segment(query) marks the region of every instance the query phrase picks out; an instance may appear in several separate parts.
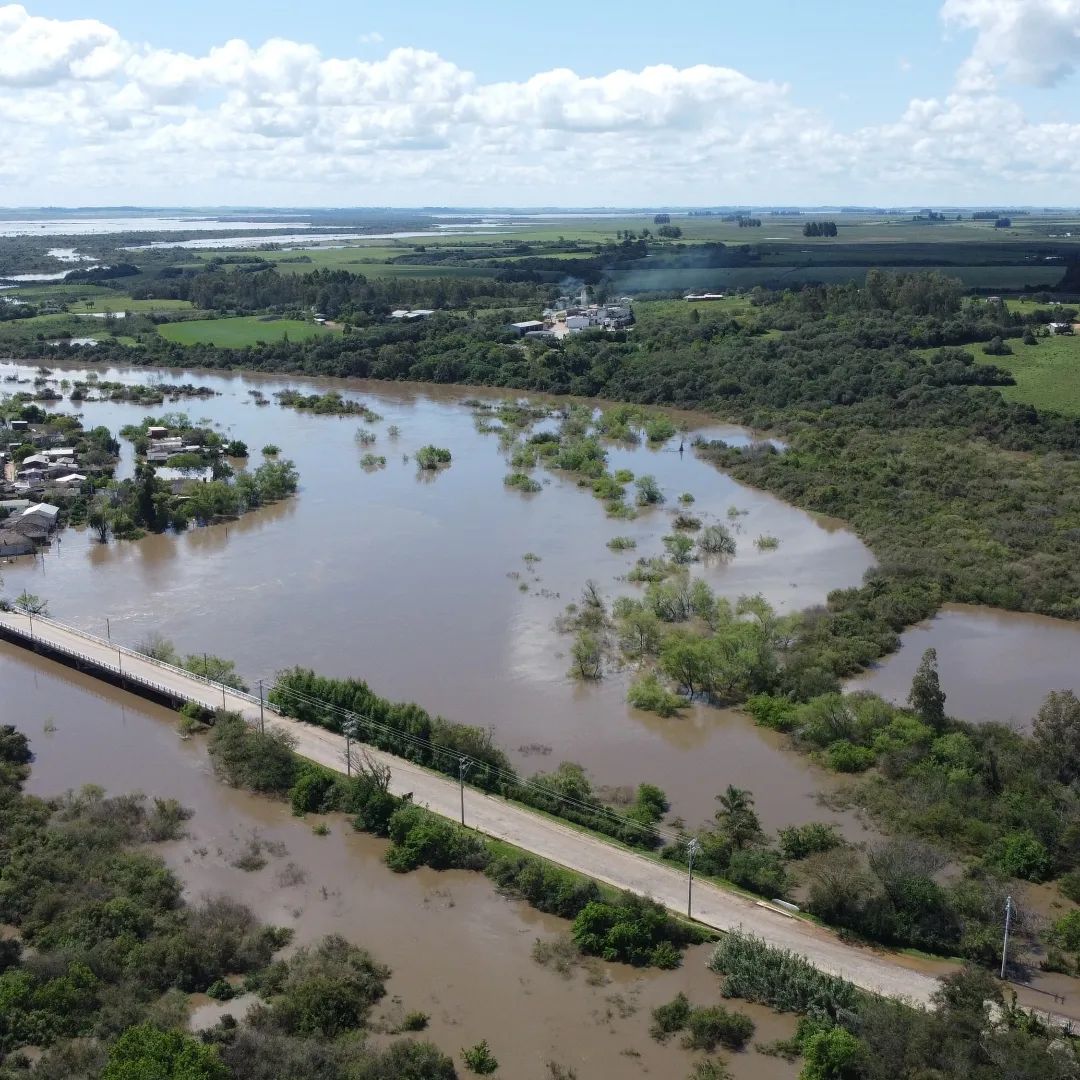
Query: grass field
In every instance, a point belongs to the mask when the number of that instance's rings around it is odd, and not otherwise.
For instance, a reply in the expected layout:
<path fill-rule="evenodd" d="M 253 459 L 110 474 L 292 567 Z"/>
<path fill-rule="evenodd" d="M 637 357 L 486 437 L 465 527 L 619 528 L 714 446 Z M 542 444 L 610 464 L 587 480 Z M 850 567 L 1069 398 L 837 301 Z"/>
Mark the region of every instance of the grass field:
<path fill-rule="evenodd" d="M 1001 388 L 1003 396 L 1008 400 L 1032 405 L 1038 407 L 1080 417 L 1080 334 L 1039 338 L 1036 346 L 1026 346 L 1018 340 L 1010 341 L 1014 355 L 987 357 L 980 346 L 972 346 L 977 362 L 994 364 L 1010 371 L 1018 381 L 1015 386 Z"/>
<path fill-rule="evenodd" d="M 68 302 L 69 311 L 74 313 L 115 312 L 137 312 L 141 313 L 166 312 L 192 309 L 193 305 L 190 301 L 175 299 L 135 299 L 122 295 L 113 294 L 106 297 Z"/>
<path fill-rule="evenodd" d="M 159 327 L 159 332 L 165 339 L 184 345 L 203 344 L 238 348 L 262 342 L 268 343 L 282 340 L 287 335 L 291 341 L 305 340 L 335 332 L 317 324 L 288 319 L 274 319 L 264 316 L 247 316 L 241 317 L 206 320 L 195 320 L 164 324 Z"/>

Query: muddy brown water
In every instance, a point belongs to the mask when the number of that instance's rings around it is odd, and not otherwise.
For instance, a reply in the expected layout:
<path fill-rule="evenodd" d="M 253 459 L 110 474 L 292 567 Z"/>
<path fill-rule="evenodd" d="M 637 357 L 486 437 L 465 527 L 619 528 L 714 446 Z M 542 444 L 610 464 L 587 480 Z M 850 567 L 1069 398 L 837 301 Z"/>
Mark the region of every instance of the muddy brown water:
<path fill-rule="evenodd" d="M 886 658 L 872 670 L 848 682 L 848 689 L 870 690 L 900 704 L 906 700 L 914 674 L 925 650 L 933 647 L 937 652 L 941 685 L 946 694 L 946 711 L 951 715 L 974 722 L 996 721 L 1027 729 L 1049 690 L 1071 690 L 1080 693 L 1080 623 L 971 605 L 946 605 L 935 617 L 908 629 L 902 636 L 901 650 Z"/>
<path fill-rule="evenodd" d="M 683 990 L 697 1004 L 719 999 L 716 977 L 707 971 L 708 945 L 690 950 L 681 969 L 671 972 L 642 972 L 619 965 L 598 964 L 596 985 L 580 970 L 568 979 L 530 959 L 534 941 L 564 934 L 569 924 L 499 896 L 484 876 L 465 872 L 394 874 L 381 862 L 386 842 L 354 832 L 341 817 L 327 818 L 331 834 L 320 838 L 312 833 L 313 818 L 295 819 L 285 805 L 228 788 L 213 777 L 202 740 L 181 741 L 176 730 L 176 715 L 39 657 L 0 645 L 1 718 L 27 732 L 37 753 L 28 790 L 43 796 L 94 782 L 115 793 L 138 789 L 179 800 L 195 811 L 185 838 L 158 848 L 184 883 L 187 899 L 225 893 L 250 905 L 264 921 L 295 928 L 295 946 L 335 932 L 366 947 L 393 969 L 388 996 L 376 1012 L 376 1020 L 391 1028 L 406 1011 L 422 1010 L 432 1017 L 426 1035 L 456 1059 L 461 1048 L 487 1038 L 506 1076 L 549 1080 L 548 1061 L 574 1069 L 580 1080 L 639 1076 L 685 1077 L 694 1058 L 674 1040 L 661 1047 L 648 1036 L 650 1010 Z M 792 1080 L 798 1066 L 750 1050 L 727 1055 L 738 1080 Z M 758 1042 L 790 1037 L 796 1021 L 759 1007 L 732 1003 L 755 1019 Z M 251 874 L 231 864 L 254 834 L 276 846 L 265 868 Z M 192 1000 L 192 1025 L 211 1025 L 223 1012 L 242 1013 L 250 997 L 219 1004 L 197 995 Z"/>
<path fill-rule="evenodd" d="M 504 400 L 513 395 L 460 388 L 185 371 L 100 368 L 102 380 L 192 382 L 218 390 L 222 396 L 147 409 L 127 403 L 81 402 L 84 423 L 118 429 L 153 412 L 183 411 L 247 442 L 257 465 L 261 446 L 272 441 L 297 464 L 302 481 L 299 496 L 224 525 L 100 546 L 86 530 L 67 529 L 41 560 L 19 559 L 2 568 L 8 594 L 28 589 L 48 599 L 54 617 L 134 646 L 152 630 L 168 636 L 182 652 L 211 652 L 232 658 L 251 685 L 297 663 L 334 675 L 362 677 L 389 699 L 413 700 L 454 720 L 492 728 L 498 741 L 527 772 L 578 760 L 601 786 L 654 782 L 669 792 L 674 810 L 692 823 L 712 816 L 715 795 L 729 783 L 751 788 L 769 829 L 812 818 L 840 822 L 853 835 L 861 830 L 850 818 L 819 808 L 815 799 L 835 782 L 737 713 L 699 707 L 671 720 L 634 710 L 624 700 L 631 672 L 611 673 L 599 685 L 581 686 L 568 676 L 570 639 L 554 630 L 555 618 L 591 577 L 608 596 L 637 588 L 620 580 L 639 555 L 659 554 L 680 492 L 695 495 L 694 514 L 737 527 L 738 552 L 732 561 L 693 569 L 729 598 L 760 592 L 783 612 L 820 604 L 831 589 L 858 584 L 873 556 L 851 531 L 736 482 L 672 440 L 661 448 L 609 446 L 610 466 L 655 475 L 668 502 L 628 522 L 606 518 L 602 505 L 571 478 L 537 470 L 545 489 L 532 497 L 504 489 L 507 462 L 495 435 L 479 433 L 464 397 Z M 288 386 L 311 392 L 333 389 L 368 402 L 384 419 L 375 424 L 253 404 L 249 389 L 271 393 Z M 745 443 L 753 434 L 698 414 L 670 413 L 688 432 Z M 402 461 L 427 442 L 451 448 L 454 463 L 433 477 Z M 354 436 L 358 426 L 372 427 L 387 468 L 365 473 Z M 605 544 L 617 534 L 635 537 L 637 550 L 614 553 Z M 759 552 L 753 541 L 761 533 L 779 537 L 780 549 Z M 0 376 L 33 377 L 33 368 L 0 364 Z M 130 444 L 125 443 L 120 475 L 131 475 Z M 87 368 L 54 369 L 58 377 L 79 378 Z M 392 423 L 402 430 L 396 441 L 385 434 Z M 539 555 L 531 570 L 523 554 Z M 746 512 L 729 520 L 729 506 Z"/>

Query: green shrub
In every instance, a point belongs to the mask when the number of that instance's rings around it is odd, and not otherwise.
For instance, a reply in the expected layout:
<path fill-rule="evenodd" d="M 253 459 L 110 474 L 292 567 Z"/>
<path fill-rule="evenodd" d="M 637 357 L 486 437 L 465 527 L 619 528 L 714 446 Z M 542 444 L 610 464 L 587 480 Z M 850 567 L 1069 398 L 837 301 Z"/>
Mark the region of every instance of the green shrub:
<path fill-rule="evenodd" d="M 541 483 L 535 480 L 523 472 L 514 472 L 507 474 L 504 478 L 504 486 L 526 493 L 535 493 L 541 491 L 542 487 Z"/>
<path fill-rule="evenodd" d="M 649 1031 L 650 1035 L 657 1041 L 664 1042 L 673 1034 L 684 1029 L 689 1019 L 691 1011 L 691 1004 L 684 993 L 679 992 L 673 1000 L 652 1010 L 652 1024 Z"/>
<path fill-rule="evenodd" d="M 423 865 L 439 870 L 455 868 L 483 870 L 489 860 L 490 853 L 485 840 L 419 806 L 407 804 L 395 811 L 389 822 L 389 834 L 392 844 L 385 857 L 387 865 L 396 872 L 407 872 Z"/>
<path fill-rule="evenodd" d="M 479 1075 L 488 1075 L 496 1072 L 500 1064 L 491 1052 L 486 1040 L 480 1042 L 473 1047 L 462 1050 L 462 1059 L 465 1065 L 470 1071 Z"/>
<path fill-rule="evenodd" d="M 339 808 L 341 794 L 338 784 L 338 775 L 323 767 L 309 762 L 303 762 L 299 765 L 296 778 L 290 790 L 289 795 L 293 812 L 297 817 L 309 812 L 324 813 Z"/>
<path fill-rule="evenodd" d="M 627 692 L 627 702 L 636 708 L 655 713 L 662 717 L 672 717 L 687 705 L 687 700 L 666 688 L 660 681 L 656 674 L 651 672 L 638 677 L 630 685 Z"/>
<path fill-rule="evenodd" d="M 991 847 L 986 856 L 987 863 L 1005 875 L 1035 882 L 1043 881 L 1050 873 L 1052 861 L 1047 848 L 1029 831 L 1009 833 L 999 838 Z"/>
<path fill-rule="evenodd" d="M 766 694 L 755 694 L 746 700 L 744 707 L 758 726 L 784 732 L 794 730 L 796 719 L 796 706 L 786 699 Z"/>
<path fill-rule="evenodd" d="M 485 869 L 487 876 L 504 892 L 523 899 L 538 910 L 572 920 L 588 903 L 600 900 L 601 894 L 596 883 L 526 853 L 509 852 L 493 857 Z"/>
<path fill-rule="evenodd" d="M 414 456 L 418 467 L 424 470 L 432 470 L 451 462 L 451 454 L 449 450 L 431 445 L 427 445 L 419 449 Z"/>
<path fill-rule="evenodd" d="M 790 860 L 802 859 L 814 853 L 833 850 L 842 844 L 843 840 L 833 825 L 814 822 L 798 826 L 793 826 L 779 830 L 778 835 L 781 851 L 784 857 Z"/>
<path fill-rule="evenodd" d="M 728 863 L 725 875 L 731 882 L 758 894 L 770 898 L 784 898 L 788 888 L 787 872 L 779 855 L 771 850 L 750 848 L 733 852 Z"/>
<path fill-rule="evenodd" d="M 741 1050 L 753 1035 L 755 1028 L 754 1022 L 744 1014 L 730 1011 L 721 1005 L 692 1009 L 686 1022 L 687 1032 L 683 1040 L 683 1046 L 687 1049 L 711 1052 L 719 1045 L 730 1049 Z"/>
<path fill-rule="evenodd" d="M 600 901 L 589 902 L 575 918 L 571 932 L 574 940 L 582 952 L 609 960 L 641 966 L 670 966 L 672 948 L 704 940 L 705 932 L 688 924 L 679 923 L 653 901 L 624 893 L 622 899 L 616 903 Z"/>
<path fill-rule="evenodd" d="M 607 542 L 607 547 L 614 551 L 630 550 L 636 548 L 637 544 L 636 540 L 631 537 L 623 536 L 616 536 Z"/>
<path fill-rule="evenodd" d="M 429 1023 L 430 1018 L 428 1014 L 422 1011 L 414 1011 L 406 1014 L 401 1023 L 401 1030 L 413 1032 L 426 1029 Z"/>
<path fill-rule="evenodd" d="M 288 732 L 274 727 L 263 733 L 251 727 L 238 714 L 218 713 L 210 735 L 209 750 L 215 771 L 230 784 L 260 792 L 286 792 L 293 786 L 299 766 L 293 752 L 295 741 Z"/>
<path fill-rule="evenodd" d="M 876 754 L 868 748 L 856 745 L 845 740 L 838 740 L 829 746 L 826 752 L 826 762 L 829 768 L 839 772 L 850 773 L 861 773 L 875 764 Z"/>

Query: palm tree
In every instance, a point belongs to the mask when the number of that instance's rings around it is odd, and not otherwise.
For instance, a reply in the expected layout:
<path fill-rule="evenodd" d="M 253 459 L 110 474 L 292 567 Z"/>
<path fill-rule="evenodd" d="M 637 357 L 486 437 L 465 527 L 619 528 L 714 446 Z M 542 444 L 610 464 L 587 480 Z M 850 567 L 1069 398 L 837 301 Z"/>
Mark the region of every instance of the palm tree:
<path fill-rule="evenodd" d="M 754 801 L 752 793 L 748 790 L 729 785 L 725 791 L 716 797 L 721 807 L 714 815 L 730 841 L 733 850 L 740 850 L 759 840 L 762 835 L 761 825 L 757 815 L 753 809 Z"/>

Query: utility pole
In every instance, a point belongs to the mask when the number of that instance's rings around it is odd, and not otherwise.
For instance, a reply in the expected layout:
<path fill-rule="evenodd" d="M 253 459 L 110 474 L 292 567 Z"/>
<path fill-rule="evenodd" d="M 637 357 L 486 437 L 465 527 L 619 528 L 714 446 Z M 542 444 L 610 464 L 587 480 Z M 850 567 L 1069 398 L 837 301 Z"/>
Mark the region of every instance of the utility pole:
<path fill-rule="evenodd" d="M 123 682 L 122 655 L 119 646 L 117 647 L 118 663 L 118 668 L 121 679 Z"/>
<path fill-rule="evenodd" d="M 687 917 L 691 919 L 692 903 L 693 869 L 694 858 L 699 848 L 699 842 L 696 837 L 692 837 L 687 843 L 688 867 L 688 888 Z"/>
<path fill-rule="evenodd" d="M 30 632 L 31 642 L 33 643 L 34 639 L 33 624 L 33 611 L 28 608 L 27 613 L 29 618 L 30 628 Z"/>
<path fill-rule="evenodd" d="M 462 756 L 459 760 L 459 784 L 461 813 L 461 825 L 465 826 L 464 797 L 464 781 L 472 763 Z"/>
<path fill-rule="evenodd" d="M 358 734 L 358 726 L 356 720 L 348 720 L 341 726 L 346 739 L 346 754 L 347 776 L 351 778 L 351 742 L 357 738 Z"/>
<path fill-rule="evenodd" d="M 109 617 L 106 617 L 107 631 L 107 640 L 111 641 L 111 627 Z"/>
<path fill-rule="evenodd" d="M 260 717 L 260 733 L 265 733 L 264 706 L 263 683 L 261 678 L 258 682 L 259 697 Z"/>
<path fill-rule="evenodd" d="M 1005 979 L 1006 972 L 1007 952 L 1008 940 L 1011 923 L 1011 917 L 1014 905 L 1010 894 L 1006 899 L 1005 904 L 1005 921 L 1000 978 Z"/>

